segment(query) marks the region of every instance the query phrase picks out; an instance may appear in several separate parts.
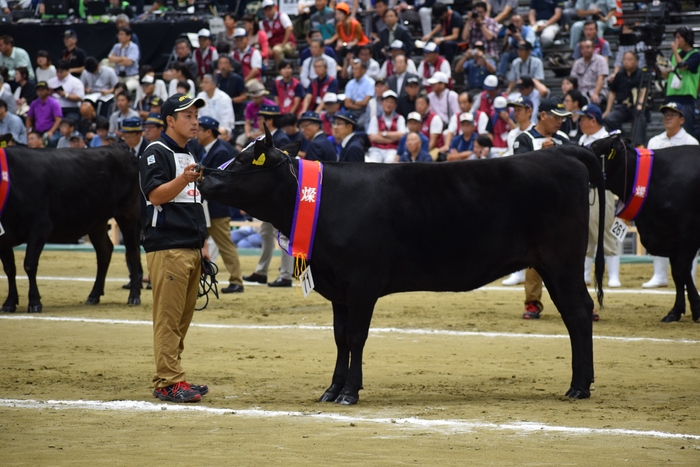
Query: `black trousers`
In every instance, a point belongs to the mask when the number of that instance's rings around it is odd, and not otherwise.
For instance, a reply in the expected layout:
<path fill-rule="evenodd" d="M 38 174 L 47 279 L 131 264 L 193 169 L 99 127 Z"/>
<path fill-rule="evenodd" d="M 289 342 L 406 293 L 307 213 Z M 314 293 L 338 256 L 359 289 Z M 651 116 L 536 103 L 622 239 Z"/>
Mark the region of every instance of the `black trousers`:
<path fill-rule="evenodd" d="M 643 112 L 639 112 L 634 108 L 629 107 L 623 104 L 614 104 L 613 108 L 604 120 L 604 124 L 608 131 L 621 130 L 622 124 L 626 122 L 632 122 L 634 134 L 630 135 L 633 145 L 647 145 L 646 133 L 647 119 Z"/>

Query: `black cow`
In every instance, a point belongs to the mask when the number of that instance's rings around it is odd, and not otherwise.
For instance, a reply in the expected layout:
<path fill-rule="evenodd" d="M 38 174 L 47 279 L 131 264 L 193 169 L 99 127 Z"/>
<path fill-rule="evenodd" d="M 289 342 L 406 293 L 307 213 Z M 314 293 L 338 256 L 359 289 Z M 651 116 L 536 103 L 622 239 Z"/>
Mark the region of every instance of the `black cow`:
<path fill-rule="evenodd" d="M 570 146 L 502 159 L 439 164 L 324 164 L 321 199 L 311 262 L 316 291 L 332 302 L 337 359 L 331 385 L 319 400 L 348 405 L 357 403 L 362 385 L 362 355 L 376 300 L 388 294 L 411 291 L 470 291 L 524 267 L 533 267 L 539 272 L 569 331 L 572 345 L 573 375 L 567 397 L 588 398 L 593 377 L 592 326 L 593 303 L 581 275 L 587 243 L 589 178 L 594 178 L 603 197 L 602 171 L 595 156 L 584 148 Z M 201 187 L 203 197 L 241 208 L 256 218 L 269 221 L 285 235 L 290 235 L 297 188 L 298 161 L 294 158 L 300 146 L 295 143 L 279 150 L 272 147 L 270 133 L 242 152 L 224 171 L 204 169 Z M 602 273 L 597 270 L 598 300 L 602 303 Z M 596 263 L 603 267 L 602 249 L 598 251 Z M 604 209 L 600 209 L 600 220 L 603 227 Z"/>
<path fill-rule="evenodd" d="M 676 298 L 673 308 L 661 321 L 672 322 L 680 320 L 686 309 L 684 289 L 686 290 L 694 321 L 700 321 L 700 299 L 691 273 L 692 263 L 700 246 L 700 148 L 696 146 L 681 146 L 655 150 L 651 176 L 647 192 L 648 196 L 635 222 L 642 243 L 651 255 L 669 257 L 676 290 Z M 636 150 L 617 134 L 593 143 L 590 148 L 602 158 L 606 179 L 606 187 L 622 200 L 628 200 L 632 195 L 636 169 Z"/>
<path fill-rule="evenodd" d="M 1 219 L 6 234 L 0 236 L 0 255 L 9 285 L 8 297 L 1 308 L 2 312 L 14 312 L 19 302 L 15 276 L 16 272 L 13 247 L 23 243 L 27 243 L 24 266 L 30 282 L 28 312 L 40 312 L 42 308 L 36 280 L 39 257 L 46 243 L 74 243 L 84 235 L 88 234 L 97 256 L 97 274 L 95 283 L 86 303 L 97 304 L 104 293 L 105 278 L 113 249 L 106 224 L 110 218 L 115 218 L 123 235 L 131 281 L 128 304 L 139 304 L 142 274 L 139 245 L 139 195 L 137 160 L 124 145 L 88 149 L 32 149 L 21 147 L 10 147 L 6 149 L 11 187 L 6 207 Z"/>

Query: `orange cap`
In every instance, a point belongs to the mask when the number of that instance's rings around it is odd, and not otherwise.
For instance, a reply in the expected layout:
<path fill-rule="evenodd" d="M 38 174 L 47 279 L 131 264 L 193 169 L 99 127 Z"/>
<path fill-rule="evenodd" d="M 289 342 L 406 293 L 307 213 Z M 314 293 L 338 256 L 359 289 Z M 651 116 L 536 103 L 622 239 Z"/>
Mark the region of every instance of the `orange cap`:
<path fill-rule="evenodd" d="M 340 10 L 344 12 L 348 15 L 350 15 L 350 8 L 348 4 L 346 3 L 338 3 L 335 8 L 336 10 Z"/>

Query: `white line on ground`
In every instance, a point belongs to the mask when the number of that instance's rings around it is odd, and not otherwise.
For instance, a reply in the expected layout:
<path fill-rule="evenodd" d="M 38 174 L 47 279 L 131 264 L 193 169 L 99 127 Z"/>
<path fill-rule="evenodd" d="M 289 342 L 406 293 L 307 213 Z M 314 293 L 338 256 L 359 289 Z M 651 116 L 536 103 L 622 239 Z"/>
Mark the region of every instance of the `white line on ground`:
<path fill-rule="evenodd" d="M 568 339 L 569 335 L 559 334 L 539 334 L 496 332 L 464 331 L 429 329 L 377 328 L 370 328 L 370 333 L 378 334 L 383 333 L 389 333 L 415 335 L 438 335 L 462 337 L 518 338 L 535 339 Z M 73 317 L 32 316 L 26 315 L 0 315 L 0 319 L 15 320 L 33 320 L 75 322 L 103 324 L 144 325 L 151 326 L 153 322 L 142 320 L 108 319 Z M 222 329 L 251 330 L 296 330 L 327 331 L 332 330 L 332 326 L 314 325 L 247 325 L 225 324 L 192 323 L 191 327 Z M 644 337 L 594 336 L 593 339 L 623 342 L 677 343 L 684 344 L 700 344 L 700 340 L 682 339 L 671 339 Z"/>
<path fill-rule="evenodd" d="M 661 295 L 675 295 L 676 291 L 668 290 L 630 289 L 615 289 L 605 288 L 604 293 L 623 294 L 638 294 Z M 65 281 L 88 282 L 94 282 L 96 278 L 84 277 L 54 276 L 37 276 L 37 280 L 52 281 Z M 520 286 L 484 286 L 474 290 L 479 291 L 490 291 L 523 292 L 523 288 Z M 129 278 L 105 278 L 106 282 L 128 282 Z M 266 286 L 264 284 L 249 282 L 244 282 L 244 286 Z M 28 276 L 16 276 L 16 280 L 28 280 Z M 589 288 L 589 293 L 596 293 L 595 289 Z M 8 276 L 0 275 L 0 279 L 7 279 Z"/>
<path fill-rule="evenodd" d="M 555 426 L 532 422 L 517 422 L 501 424 L 472 420 L 428 419 L 414 417 L 404 418 L 374 418 L 345 415 L 334 413 L 287 411 L 273 411 L 257 409 L 233 409 L 209 407 L 198 405 L 176 405 L 127 400 L 117 401 L 53 400 L 43 401 L 15 399 L 0 399 L 0 406 L 11 408 L 36 409 L 59 409 L 106 410 L 132 412 L 196 412 L 217 415 L 233 415 L 244 418 L 308 418 L 320 421 L 351 423 L 366 423 L 392 425 L 420 429 L 438 429 L 454 432 L 467 432 L 479 429 L 531 433 L 539 432 L 560 433 L 575 435 L 606 435 L 648 437 L 670 439 L 700 440 L 700 435 L 662 432 L 663 431 Z"/>

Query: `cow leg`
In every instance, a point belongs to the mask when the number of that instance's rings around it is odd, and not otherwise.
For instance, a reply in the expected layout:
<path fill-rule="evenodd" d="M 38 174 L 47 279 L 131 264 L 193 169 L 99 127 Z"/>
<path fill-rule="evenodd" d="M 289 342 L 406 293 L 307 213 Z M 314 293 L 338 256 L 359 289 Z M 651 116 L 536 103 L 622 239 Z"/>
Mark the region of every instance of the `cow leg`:
<path fill-rule="evenodd" d="M 29 283 L 29 292 L 28 313 L 40 313 L 43 307 L 41 303 L 40 296 L 36 279 L 38 267 L 39 258 L 50 233 L 53 229 L 52 223 L 48 220 L 45 221 L 39 220 L 30 229 L 31 233 L 27 242 L 24 263 L 24 269 L 28 277 Z"/>
<path fill-rule="evenodd" d="M 572 376 L 571 385 L 565 396 L 575 399 L 582 399 L 590 397 L 590 386 L 594 379 L 593 360 L 592 327 L 592 318 L 593 302 L 580 276 L 580 266 L 565 269 L 561 267 L 556 271 L 551 268 L 547 271 L 536 268 L 543 279 L 552 299 L 560 313 L 570 336 L 572 351 Z"/>
<path fill-rule="evenodd" d="M 18 294 L 16 283 L 16 267 L 13 249 L 11 247 L 0 250 L 0 258 L 2 262 L 4 271 L 8 280 L 8 295 L 0 310 L 3 312 L 15 312 L 16 308 L 19 303 Z"/>
<path fill-rule="evenodd" d="M 688 288 L 688 295 L 692 305 L 691 292 L 692 287 L 692 295 L 696 300 L 696 308 L 697 306 L 697 293 L 691 276 L 692 262 L 694 258 L 694 254 L 690 255 L 678 254 L 670 257 L 671 269 L 676 288 L 676 299 L 673 307 L 665 317 L 660 321 L 665 322 L 672 322 L 679 321 L 686 310 L 685 295 L 686 286 Z"/>
<path fill-rule="evenodd" d="M 108 234 L 107 223 L 105 222 L 94 227 L 89 233 L 90 240 L 95 250 L 97 259 L 97 273 L 95 282 L 93 288 L 88 297 L 85 304 L 99 304 L 101 295 L 104 295 L 104 287 L 107 271 L 110 263 L 113 250 L 113 246 Z"/>
<path fill-rule="evenodd" d="M 334 402 L 338 397 L 345 384 L 350 360 L 350 350 L 346 335 L 347 331 L 348 313 L 348 308 L 346 304 L 333 302 L 334 328 L 334 334 L 337 351 L 337 357 L 331 385 L 324 393 L 319 400 L 319 402 Z"/>
<path fill-rule="evenodd" d="M 127 303 L 131 305 L 141 305 L 140 297 L 142 285 L 143 272 L 140 255 L 139 232 L 138 219 L 128 219 L 122 216 L 115 218 L 122 233 L 126 252 L 126 261 L 128 266 L 130 277 L 130 291 Z"/>

